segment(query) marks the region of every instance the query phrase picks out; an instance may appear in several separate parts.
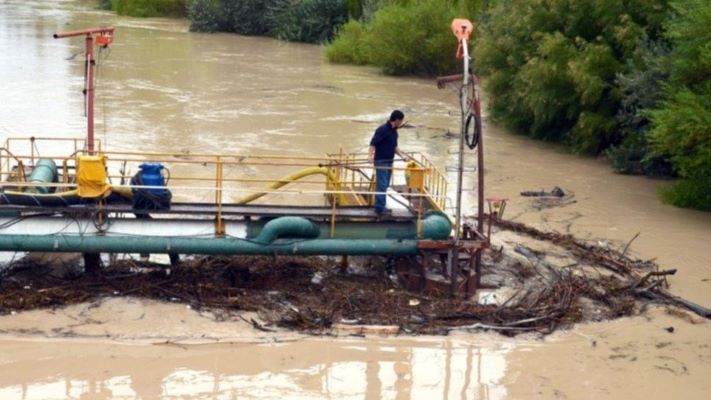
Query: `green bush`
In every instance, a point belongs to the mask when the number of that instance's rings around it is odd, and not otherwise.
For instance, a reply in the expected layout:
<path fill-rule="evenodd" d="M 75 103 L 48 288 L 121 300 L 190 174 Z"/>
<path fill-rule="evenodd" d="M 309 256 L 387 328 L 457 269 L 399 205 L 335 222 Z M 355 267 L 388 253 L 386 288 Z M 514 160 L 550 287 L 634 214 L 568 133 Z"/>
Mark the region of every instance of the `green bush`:
<path fill-rule="evenodd" d="M 193 0 L 188 7 L 188 18 L 191 20 L 190 31 L 207 32 L 215 32 L 225 30 L 227 24 L 226 19 L 221 12 L 221 7 L 220 0 Z"/>
<path fill-rule="evenodd" d="M 363 15 L 363 0 L 347 0 L 347 5 L 348 17 L 356 20 L 360 19 Z"/>
<path fill-rule="evenodd" d="M 456 41 L 450 30 L 450 24 L 456 13 L 452 3 L 443 5 L 441 0 L 423 0 L 425 1 L 395 2 L 380 9 L 374 14 L 371 21 L 366 25 L 353 21 L 341 29 L 336 39 L 325 48 L 326 55 L 332 62 L 352 62 L 358 64 L 368 63 L 380 67 L 385 73 L 398 75 L 407 74 L 425 74 L 429 75 L 456 72 L 459 63 L 454 56 L 457 45 Z"/>
<path fill-rule="evenodd" d="M 188 16 L 191 21 L 191 30 L 205 32 L 231 32 L 246 35 L 267 35 L 271 30 L 268 17 L 269 10 L 278 0 L 193 0 L 189 7 Z"/>
<path fill-rule="evenodd" d="M 635 60 L 627 60 L 628 72 L 618 74 L 616 82 L 620 90 L 620 108 L 617 114 L 617 119 L 619 127 L 620 144 L 611 146 L 605 153 L 611 163 L 612 167 L 616 172 L 626 174 L 642 174 L 652 176 L 672 176 L 674 172 L 668 160 L 664 157 L 655 156 L 649 149 L 649 134 L 650 122 L 647 114 L 649 110 L 655 108 L 662 97 L 661 83 L 668 79 L 668 73 L 665 59 L 669 52 L 669 46 L 661 42 L 648 42 L 638 48 L 639 57 Z"/>
<path fill-rule="evenodd" d="M 276 0 L 269 10 L 269 24 L 271 28 L 271 33 L 274 37 L 285 40 L 318 43 L 326 42 L 332 38 L 338 26 L 347 21 L 348 12 L 346 0 Z"/>
<path fill-rule="evenodd" d="M 189 8 L 188 15 L 191 21 L 191 30 L 211 32 L 220 31 L 231 32 L 247 35 L 269 35 L 285 40 L 320 43 L 329 40 L 335 32 L 338 26 L 346 21 L 348 12 L 346 0 L 193 0 Z"/>
<path fill-rule="evenodd" d="M 139 17 L 153 17 L 164 16 L 181 17 L 187 15 L 187 0 L 111 0 L 111 9 L 115 11 L 120 15 L 127 15 Z"/>
<path fill-rule="evenodd" d="M 278 2 L 278 0 L 222 0 L 223 13 L 226 17 L 228 21 L 228 26 L 227 31 L 245 35 L 265 35 L 270 33 L 272 27 L 268 16 L 270 11 Z"/>
<path fill-rule="evenodd" d="M 674 201 L 674 204 L 685 207 L 694 207 L 704 209 L 711 207 L 711 203 L 705 195 L 710 189 L 706 190 L 690 191 L 688 182 L 696 182 L 703 186 L 711 187 L 711 80 L 707 80 L 704 88 L 697 91 L 693 91 L 686 87 L 674 89 L 673 85 L 667 86 L 671 96 L 660 104 L 659 108 L 651 112 L 653 126 L 651 134 L 652 147 L 655 154 L 669 158 L 675 170 L 682 179 L 689 181 L 680 183 L 673 191 L 677 194 L 671 198 L 678 199 L 684 198 L 683 202 Z M 695 194 L 702 197 L 695 198 Z"/>
<path fill-rule="evenodd" d="M 366 31 L 364 25 L 355 20 L 351 20 L 340 27 L 337 33 L 338 39 L 329 44 L 325 48 L 325 53 L 328 60 L 335 63 L 367 64 L 369 60 L 365 52 L 363 39 Z"/>
<path fill-rule="evenodd" d="M 655 155 L 668 158 L 681 179 L 678 183 L 665 193 L 665 198 L 674 204 L 683 207 L 691 207 L 711 211 L 711 29 L 711 3 L 705 0 L 684 0 L 673 3 L 675 15 L 669 22 L 667 35 L 673 46 L 670 56 L 666 59 L 670 68 L 670 79 L 664 88 L 665 98 L 656 109 L 649 112 L 652 125 L 650 136 L 651 147 Z"/>
<path fill-rule="evenodd" d="M 566 142 L 578 152 L 596 154 L 621 141 L 617 118 L 621 100 L 620 88 L 616 81 L 618 75 L 629 70 L 627 61 L 638 57 L 637 48 L 647 40 L 656 40 L 661 31 L 666 9 L 666 1 L 624 0 L 501 0 L 487 14 L 475 51 L 480 71 L 487 76 L 490 104 L 493 116 L 515 130 L 537 138 Z"/>
<path fill-rule="evenodd" d="M 692 208 L 704 211 L 711 211 L 711 185 L 709 182 L 709 177 L 705 178 L 693 179 L 683 179 L 676 182 L 673 186 L 659 190 L 664 201 L 679 207 Z"/>

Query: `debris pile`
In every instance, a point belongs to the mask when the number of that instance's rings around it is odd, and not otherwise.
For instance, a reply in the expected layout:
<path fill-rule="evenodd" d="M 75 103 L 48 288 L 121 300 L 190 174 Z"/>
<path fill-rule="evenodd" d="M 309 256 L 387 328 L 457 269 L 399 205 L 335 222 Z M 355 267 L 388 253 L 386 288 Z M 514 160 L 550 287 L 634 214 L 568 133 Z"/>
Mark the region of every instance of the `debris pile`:
<path fill-rule="evenodd" d="M 404 290 L 383 259 L 351 259 L 351 266 L 344 268 L 336 259 L 315 257 L 198 257 L 187 259 L 177 266 L 158 265 L 129 260 L 117 261 L 98 274 L 78 274 L 64 278 L 53 277 L 45 267 L 25 258 L 9 265 L 0 271 L 0 314 L 90 301 L 107 296 L 131 296 L 185 303 L 195 309 L 209 309 L 227 317 L 239 317 L 243 311 L 255 311 L 259 318 L 248 321 L 257 329 L 268 330 L 278 327 L 319 334 L 329 334 L 334 327 L 373 325 L 391 327 L 394 332 L 417 334 L 445 334 L 453 330 L 493 330 L 509 335 L 525 332 L 549 333 L 577 322 L 610 319 L 639 313 L 650 302 L 673 304 L 710 317 L 709 311 L 673 296 L 666 291 L 666 277 L 676 270 L 661 270 L 654 262 L 634 259 L 624 252 L 578 240 L 569 235 L 541 231 L 519 224 L 505 221 L 498 224 L 491 250 L 486 253 L 482 276 L 484 287 L 477 298 L 466 299 L 443 293 L 416 294 Z"/>

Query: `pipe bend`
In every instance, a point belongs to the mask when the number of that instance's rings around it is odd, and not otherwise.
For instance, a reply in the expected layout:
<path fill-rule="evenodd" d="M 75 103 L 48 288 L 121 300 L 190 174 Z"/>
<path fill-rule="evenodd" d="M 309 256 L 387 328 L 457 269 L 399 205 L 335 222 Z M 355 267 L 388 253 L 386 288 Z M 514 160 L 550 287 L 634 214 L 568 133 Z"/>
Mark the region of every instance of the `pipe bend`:
<path fill-rule="evenodd" d="M 422 239 L 443 240 L 448 239 L 452 230 L 452 225 L 447 215 L 441 212 L 432 211 L 426 214 L 422 221 Z"/>
<path fill-rule="evenodd" d="M 312 239 L 317 238 L 320 234 L 320 229 L 315 223 L 303 217 L 289 216 L 284 216 L 272 220 L 266 223 L 260 233 L 254 240 L 264 244 L 271 244 L 276 240 L 283 237 L 291 237 L 307 239 Z"/>

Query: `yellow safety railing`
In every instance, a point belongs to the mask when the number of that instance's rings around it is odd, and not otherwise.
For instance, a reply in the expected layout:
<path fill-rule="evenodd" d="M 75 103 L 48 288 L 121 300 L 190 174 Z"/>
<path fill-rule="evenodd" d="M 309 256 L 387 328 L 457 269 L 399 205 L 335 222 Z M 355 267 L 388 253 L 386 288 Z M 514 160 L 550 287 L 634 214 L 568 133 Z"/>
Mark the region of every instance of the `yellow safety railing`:
<path fill-rule="evenodd" d="M 364 153 L 347 153 L 342 151 L 322 156 L 257 155 L 155 152 L 103 151 L 99 155 L 106 157 L 106 175 L 113 192 L 129 196 L 132 189 L 153 187 L 131 185 L 130 181 L 142 163 L 161 163 L 169 172 L 167 187 L 173 194 L 174 200 L 213 204 L 217 207 L 215 232 L 223 235 L 222 213 L 224 204 L 246 204 L 269 194 L 289 195 L 289 204 L 307 204 L 305 197 L 323 198 L 332 210 L 332 232 L 335 231 L 336 209 L 340 206 L 372 206 L 375 193 L 374 172 Z M 0 148 L 0 180 L 4 189 L 15 190 L 10 180 L 26 181 L 25 169 L 41 158 L 51 158 L 57 163 L 59 176 L 58 183 L 38 184 L 25 183 L 21 186 L 43 186 L 56 188 L 54 195 L 75 191 L 77 187 L 75 178 L 78 157 L 85 155 L 83 139 L 25 138 L 8 138 L 5 148 Z M 412 210 L 420 216 L 424 209 L 413 205 L 429 202 L 430 208 L 444 211 L 447 200 L 447 183 L 443 174 L 422 154 L 416 153 L 413 158 L 422 176 L 422 184 L 416 189 L 398 193 L 409 201 Z M 58 142 L 66 145 L 62 156 L 56 148 L 52 154 L 46 150 L 45 142 Z M 393 168 L 394 174 L 407 173 L 407 168 L 397 163 Z M 19 147 L 23 152 L 11 150 Z"/>

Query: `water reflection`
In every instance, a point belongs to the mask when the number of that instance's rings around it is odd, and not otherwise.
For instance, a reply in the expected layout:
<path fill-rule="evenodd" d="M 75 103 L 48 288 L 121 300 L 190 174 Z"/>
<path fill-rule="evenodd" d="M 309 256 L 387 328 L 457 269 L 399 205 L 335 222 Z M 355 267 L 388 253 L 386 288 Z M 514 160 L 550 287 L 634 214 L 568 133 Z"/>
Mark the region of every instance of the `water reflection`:
<path fill-rule="evenodd" d="M 0 363 L 3 370 L 16 372 L 0 376 L 0 399 L 135 399 L 211 398 L 218 399 L 248 398 L 331 399 L 505 399 L 506 389 L 501 382 L 506 371 L 506 355 L 514 346 L 510 343 L 475 345 L 452 339 L 414 341 L 365 339 L 361 341 L 332 342 L 317 340 L 277 345 L 218 345 L 163 348 L 155 355 L 155 349 L 129 346 L 107 354 L 108 359 L 86 357 L 108 346 L 82 345 L 84 356 L 75 357 L 72 353 L 52 355 L 51 344 L 33 344 L 39 353 L 46 353 L 41 368 L 27 368 L 29 360 Z"/>

